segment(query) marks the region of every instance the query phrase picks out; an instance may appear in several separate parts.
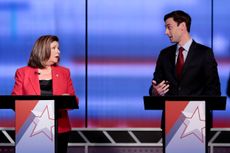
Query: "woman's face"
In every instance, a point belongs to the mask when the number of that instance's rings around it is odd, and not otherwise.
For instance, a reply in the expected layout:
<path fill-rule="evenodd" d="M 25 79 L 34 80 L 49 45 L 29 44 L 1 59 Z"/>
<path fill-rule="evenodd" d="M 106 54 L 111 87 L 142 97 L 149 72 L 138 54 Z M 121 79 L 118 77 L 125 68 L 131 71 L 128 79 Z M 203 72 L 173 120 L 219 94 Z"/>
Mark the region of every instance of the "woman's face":
<path fill-rule="evenodd" d="M 53 65 L 59 62 L 60 52 L 59 47 L 59 43 L 56 41 L 55 41 L 50 44 L 51 52 L 49 60 L 48 60 L 46 65 Z"/>

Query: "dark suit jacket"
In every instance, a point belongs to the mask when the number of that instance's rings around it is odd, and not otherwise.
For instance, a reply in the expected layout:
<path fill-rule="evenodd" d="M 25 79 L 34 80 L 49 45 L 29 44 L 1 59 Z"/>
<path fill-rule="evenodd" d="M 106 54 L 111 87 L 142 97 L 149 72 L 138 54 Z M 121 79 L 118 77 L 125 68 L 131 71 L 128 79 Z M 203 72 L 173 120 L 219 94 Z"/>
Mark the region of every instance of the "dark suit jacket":
<path fill-rule="evenodd" d="M 229 96 L 230 98 L 230 75 L 229 78 L 227 86 L 227 96 Z"/>
<path fill-rule="evenodd" d="M 165 96 L 221 96 L 220 87 L 220 83 L 217 68 L 217 64 L 215 60 L 213 52 L 210 48 L 203 45 L 196 43 L 194 40 L 191 45 L 185 62 L 183 67 L 181 80 L 179 81 L 176 76 L 175 65 L 176 48 L 177 46 L 176 44 L 166 48 L 162 50 L 159 56 L 157 61 L 153 79 L 159 83 L 164 80 L 169 81 L 170 86 L 168 91 Z M 150 88 L 150 95 L 152 95 L 152 85 Z"/>
<path fill-rule="evenodd" d="M 27 66 L 17 69 L 15 76 L 15 83 L 14 88 L 12 92 L 12 95 L 41 95 L 40 86 L 38 76 L 38 69 Z M 75 95 L 75 92 L 73 86 L 72 81 L 70 77 L 70 73 L 69 69 L 59 66 L 52 66 L 52 81 L 53 95 L 60 95 L 64 94 Z M 70 131 L 71 128 L 70 123 L 68 118 L 68 114 L 66 110 L 64 110 L 59 112 L 58 121 L 58 132 L 61 133 L 65 132 Z M 78 98 L 77 101 L 78 103 Z"/>

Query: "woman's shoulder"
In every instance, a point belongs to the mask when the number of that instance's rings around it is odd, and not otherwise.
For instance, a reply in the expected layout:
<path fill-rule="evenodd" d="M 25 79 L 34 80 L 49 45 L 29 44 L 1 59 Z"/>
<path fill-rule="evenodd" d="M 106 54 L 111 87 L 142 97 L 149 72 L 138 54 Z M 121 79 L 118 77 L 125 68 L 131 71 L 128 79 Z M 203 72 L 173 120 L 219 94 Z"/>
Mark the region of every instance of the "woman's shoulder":
<path fill-rule="evenodd" d="M 54 66 L 51 68 L 57 70 L 55 71 L 68 72 L 68 74 L 70 70 L 69 69 L 69 68 L 63 66 L 57 65 L 59 66 Z"/>
<path fill-rule="evenodd" d="M 35 70 L 35 68 L 28 66 L 25 66 L 18 68 L 17 71 L 27 72 L 28 71 Z"/>

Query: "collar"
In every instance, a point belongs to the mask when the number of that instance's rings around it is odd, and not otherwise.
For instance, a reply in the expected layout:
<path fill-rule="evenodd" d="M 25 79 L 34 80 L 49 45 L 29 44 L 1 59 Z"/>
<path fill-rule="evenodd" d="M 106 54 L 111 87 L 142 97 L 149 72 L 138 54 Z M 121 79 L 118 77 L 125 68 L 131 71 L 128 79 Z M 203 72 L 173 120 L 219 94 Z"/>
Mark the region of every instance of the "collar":
<path fill-rule="evenodd" d="M 183 47 L 185 50 L 184 51 L 188 52 L 193 40 L 192 38 L 190 39 L 186 42 L 184 46 L 181 46 L 177 45 L 177 53 L 179 49 L 181 47 Z"/>

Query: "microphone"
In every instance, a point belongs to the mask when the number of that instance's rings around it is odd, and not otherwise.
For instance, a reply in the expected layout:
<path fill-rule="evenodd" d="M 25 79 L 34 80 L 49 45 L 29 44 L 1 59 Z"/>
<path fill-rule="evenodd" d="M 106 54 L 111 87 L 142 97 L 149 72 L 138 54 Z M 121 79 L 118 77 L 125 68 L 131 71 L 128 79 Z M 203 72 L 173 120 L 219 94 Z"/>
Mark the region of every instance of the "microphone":
<path fill-rule="evenodd" d="M 36 72 L 34 72 L 34 74 L 39 75 L 42 73 Z"/>

